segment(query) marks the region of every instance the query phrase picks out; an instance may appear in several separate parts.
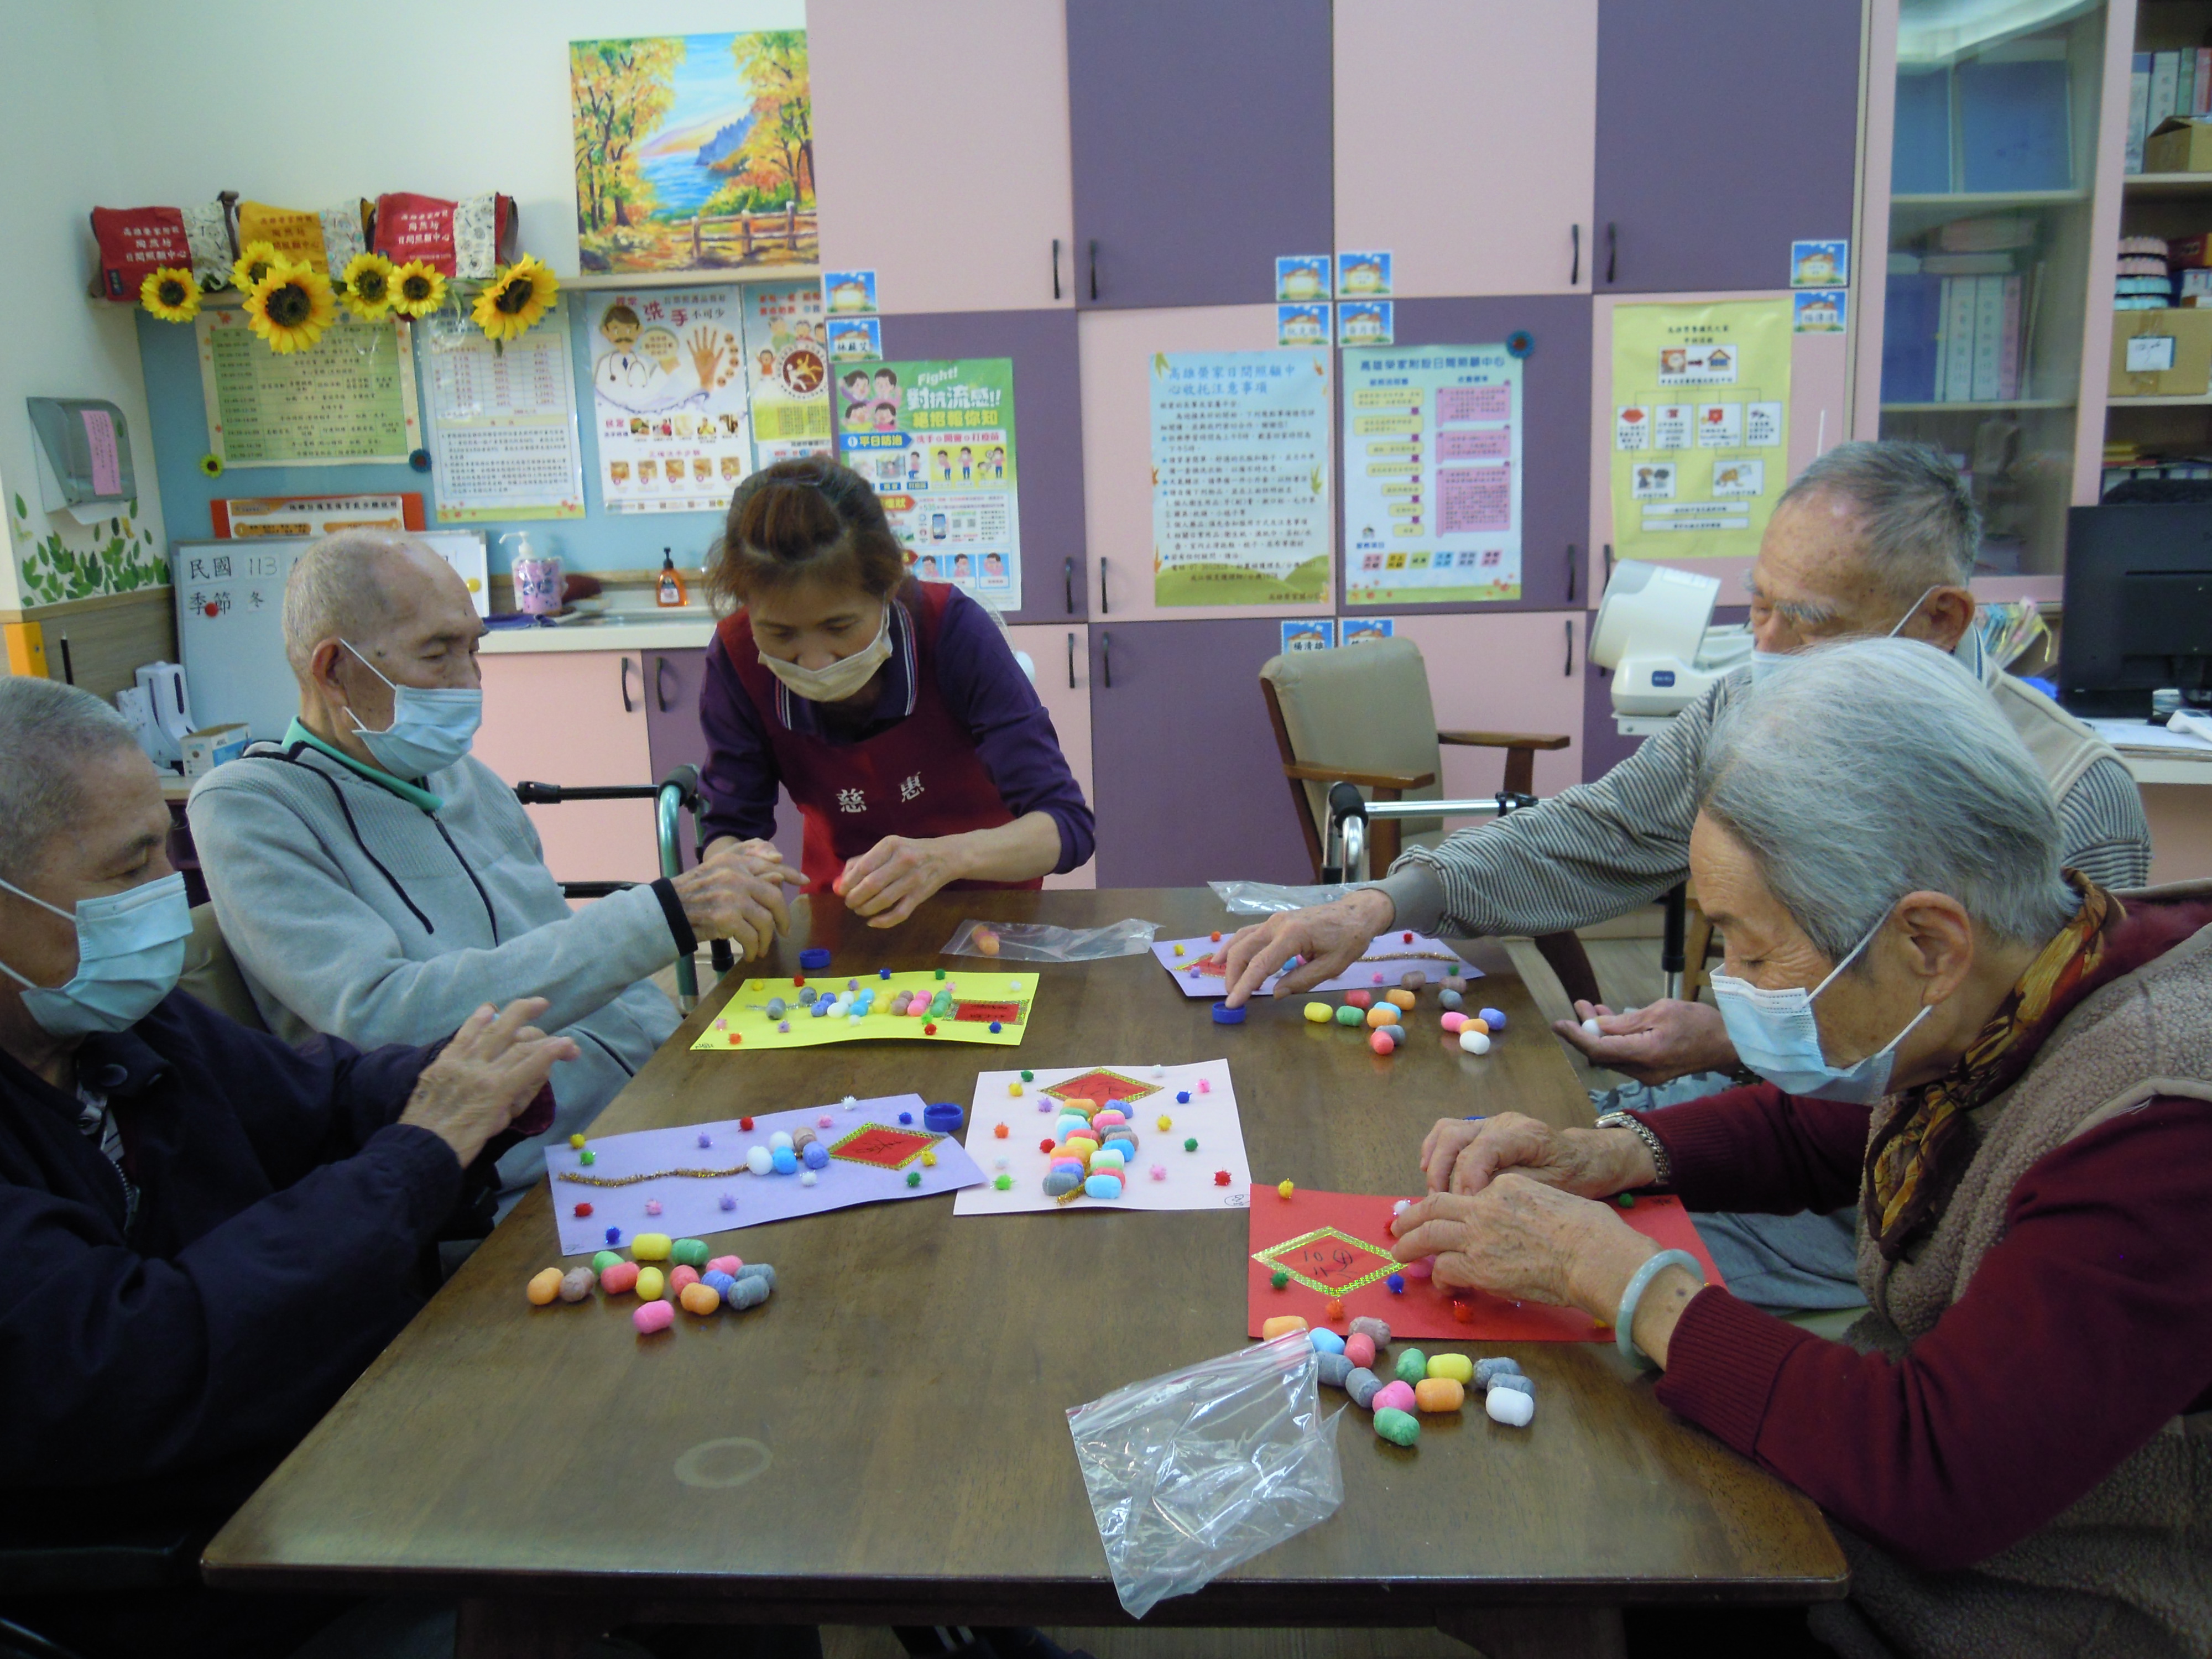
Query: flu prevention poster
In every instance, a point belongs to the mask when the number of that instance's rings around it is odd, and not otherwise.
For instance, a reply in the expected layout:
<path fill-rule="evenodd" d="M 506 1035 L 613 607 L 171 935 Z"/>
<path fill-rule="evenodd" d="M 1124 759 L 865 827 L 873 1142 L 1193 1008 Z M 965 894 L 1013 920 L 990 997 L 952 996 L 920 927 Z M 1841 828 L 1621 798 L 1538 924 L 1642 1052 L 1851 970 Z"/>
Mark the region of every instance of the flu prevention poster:
<path fill-rule="evenodd" d="M 744 337 L 756 466 L 828 451 L 830 447 L 830 355 L 819 284 L 810 281 L 752 283 L 743 288 Z"/>
<path fill-rule="evenodd" d="M 608 513 L 725 511 L 737 483 L 752 469 L 745 369 L 740 348 L 741 305 L 737 287 L 696 289 L 595 290 L 586 298 L 586 349 L 592 355 L 592 417 L 597 427 L 602 500 Z"/>
<path fill-rule="evenodd" d="M 1656 560 L 1755 555 L 1774 502 L 1786 484 L 1786 422 L 1790 389 L 1791 303 L 1787 298 L 1686 305 L 1620 305 L 1613 309 L 1612 489 L 1614 550 L 1619 557 Z"/>
<path fill-rule="evenodd" d="M 1332 399 L 1328 350 L 1294 349 L 1153 355 L 1151 393 L 1155 601 L 1162 606 L 1311 603 L 1326 598 L 1331 576 L 1332 511 L 1329 500 Z"/>
<path fill-rule="evenodd" d="M 1012 361 L 992 359 L 839 364 L 834 372 L 841 459 L 872 483 L 919 578 L 953 583 L 1006 605 L 1018 603 L 1021 587 Z"/>
<path fill-rule="evenodd" d="M 1521 596 L 1522 362 L 1498 345 L 1384 347 L 1344 349 L 1346 602 L 1357 606 L 1412 602 L 1514 600 Z"/>

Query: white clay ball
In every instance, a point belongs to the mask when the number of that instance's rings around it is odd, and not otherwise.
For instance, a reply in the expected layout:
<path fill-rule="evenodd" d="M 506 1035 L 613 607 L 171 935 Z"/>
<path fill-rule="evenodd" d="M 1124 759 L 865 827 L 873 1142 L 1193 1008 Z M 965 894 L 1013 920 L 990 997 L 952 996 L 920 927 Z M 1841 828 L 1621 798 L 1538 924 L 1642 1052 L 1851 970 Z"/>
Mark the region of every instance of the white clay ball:
<path fill-rule="evenodd" d="M 1468 1028 L 1461 1030 L 1457 1042 L 1463 1052 L 1478 1055 L 1488 1054 L 1492 1046 L 1490 1037 L 1483 1032 Z"/>
<path fill-rule="evenodd" d="M 1595 1017 L 1583 1020 L 1580 1028 L 1583 1035 L 1593 1039 L 1600 1039 L 1605 1035 L 1601 1029 L 1597 1019 Z"/>
<path fill-rule="evenodd" d="M 1532 1395 L 1512 1389 L 1492 1388 L 1485 1396 L 1485 1411 L 1492 1420 L 1509 1426 L 1523 1427 L 1529 1424 L 1534 1416 L 1534 1399 Z"/>

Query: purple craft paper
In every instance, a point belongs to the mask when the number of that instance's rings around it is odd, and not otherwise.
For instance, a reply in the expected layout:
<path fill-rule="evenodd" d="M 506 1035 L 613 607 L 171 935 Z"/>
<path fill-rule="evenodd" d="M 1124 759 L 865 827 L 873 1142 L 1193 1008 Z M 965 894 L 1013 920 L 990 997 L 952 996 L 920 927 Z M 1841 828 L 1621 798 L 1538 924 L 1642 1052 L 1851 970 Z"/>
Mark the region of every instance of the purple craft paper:
<path fill-rule="evenodd" d="M 1416 969 L 1426 973 L 1432 985 L 1453 971 L 1469 980 L 1483 977 L 1481 970 L 1468 963 L 1448 945 L 1435 937 L 1416 933 L 1409 944 L 1401 932 L 1377 935 L 1364 955 L 1397 957 L 1401 953 L 1426 952 L 1426 958 L 1355 963 L 1345 972 L 1298 994 L 1317 994 L 1360 989 L 1376 991 L 1397 988 L 1404 973 Z M 1155 941 L 1152 951 L 1188 998 L 1225 997 L 1227 988 L 1223 977 L 1191 971 L 1206 956 L 1218 948 L 1209 937 Z M 1281 973 L 1263 981 L 1256 994 L 1272 996 Z"/>
<path fill-rule="evenodd" d="M 756 1115 L 750 1131 L 733 1119 L 588 1139 L 595 1163 L 582 1166 L 579 1151 L 564 1144 L 547 1149 L 548 1175 L 563 1255 L 586 1255 L 604 1249 L 626 1249 L 640 1231 L 702 1238 L 719 1233 L 861 1204 L 933 1196 L 983 1182 L 983 1174 L 957 1139 L 924 1128 L 925 1102 L 918 1095 L 904 1094 Z M 672 1175 L 625 1187 L 596 1187 L 562 1179 L 576 1174 L 600 1178 L 678 1169 L 741 1170 L 752 1146 L 767 1146 L 771 1133 L 811 1128 L 830 1148 L 870 1126 L 927 1140 L 937 1163 L 924 1168 L 918 1152 L 894 1169 L 854 1162 L 835 1153 L 811 1188 L 802 1185 L 799 1175 L 757 1176 L 747 1171 L 714 1180 Z M 719 1200 L 726 1191 L 737 1200 L 734 1211 L 723 1212 Z M 574 1214 L 579 1201 L 593 1206 L 588 1218 Z M 610 1245 L 605 1235 L 610 1225 L 621 1229 L 619 1239 Z M 648 1199 L 662 1205 L 659 1215 L 646 1213 Z M 920 1173 L 919 1185 L 908 1186 L 908 1173 Z M 898 1123 L 901 1111 L 912 1115 L 910 1126 Z M 702 1131 L 711 1138 L 709 1146 L 698 1146 Z M 831 1127 L 818 1125 L 826 1113 Z"/>

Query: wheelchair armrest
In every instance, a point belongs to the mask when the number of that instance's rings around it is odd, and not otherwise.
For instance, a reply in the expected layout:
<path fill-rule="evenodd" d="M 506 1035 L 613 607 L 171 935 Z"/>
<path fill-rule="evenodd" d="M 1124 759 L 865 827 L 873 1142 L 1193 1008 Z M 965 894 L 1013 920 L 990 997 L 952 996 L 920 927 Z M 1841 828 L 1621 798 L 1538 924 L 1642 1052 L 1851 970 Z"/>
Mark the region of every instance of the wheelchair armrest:
<path fill-rule="evenodd" d="M 563 897 L 576 898 L 599 898 L 627 890 L 639 884 L 625 881 L 578 881 L 561 883 Z"/>

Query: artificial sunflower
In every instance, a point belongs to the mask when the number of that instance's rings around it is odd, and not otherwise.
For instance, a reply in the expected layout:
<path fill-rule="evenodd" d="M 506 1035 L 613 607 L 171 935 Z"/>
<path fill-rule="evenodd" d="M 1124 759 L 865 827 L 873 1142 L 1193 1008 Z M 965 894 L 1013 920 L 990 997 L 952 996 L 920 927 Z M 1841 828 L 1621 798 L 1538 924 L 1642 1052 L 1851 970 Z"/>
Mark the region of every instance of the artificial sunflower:
<path fill-rule="evenodd" d="M 283 354 L 311 348 L 336 319 L 334 294 L 328 278 L 303 265 L 275 266 L 247 297 L 244 308 L 251 327 L 265 340 L 272 350 Z"/>
<path fill-rule="evenodd" d="M 240 294 L 249 294 L 262 283 L 272 269 L 288 263 L 268 240 L 249 243 L 238 258 L 232 270 L 232 282 Z"/>
<path fill-rule="evenodd" d="M 433 265 L 419 258 L 399 266 L 390 276 L 392 308 L 410 318 L 425 318 L 438 310 L 445 301 L 446 279 Z"/>
<path fill-rule="evenodd" d="M 489 338 L 500 342 L 519 337 L 544 316 L 559 289 L 555 276 L 533 256 L 525 255 L 511 265 L 501 269 L 477 296 L 471 319 Z"/>
<path fill-rule="evenodd" d="M 200 293 L 191 270 L 176 268 L 160 268 L 149 274 L 142 283 L 140 296 L 143 307 L 156 317 L 173 323 L 190 322 L 200 308 Z"/>
<path fill-rule="evenodd" d="M 198 463 L 199 469 L 204 475 L 210 478 L 218 478 L 224 473 L 225 463 L 222 457 L 212 452 L 203 455 Z"/>
<path fill-rule="evenodd" d="M 371 252 L 357 255 L 347 264 L 343 274 L 340 296 L 347 307 L 360 321 L 373 323 L 381 321 L 388 313 L 394 300 L 393 280 L 395 268 L 386 257 Z"/>

